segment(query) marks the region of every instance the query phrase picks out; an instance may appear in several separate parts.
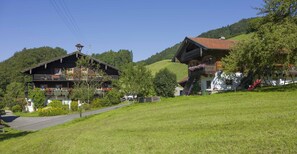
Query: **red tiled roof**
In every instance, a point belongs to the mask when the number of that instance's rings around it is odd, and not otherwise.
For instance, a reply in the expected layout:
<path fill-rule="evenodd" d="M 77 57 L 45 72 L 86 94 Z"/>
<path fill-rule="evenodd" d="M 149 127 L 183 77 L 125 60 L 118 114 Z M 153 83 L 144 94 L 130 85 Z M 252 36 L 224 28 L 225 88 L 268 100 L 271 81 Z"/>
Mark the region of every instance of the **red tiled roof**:
<path fill-rule="evenodd" d="M 195 38 L 188 38 L 195 42 L 202 45 L 203 46 L 209 49 L 213 49 L 226 50 L 230 50 L 230 48 L 234 45 L 236 41 L 230 40 L 217 39 L 207 38 L 202 38 L 199 37 Z"/>

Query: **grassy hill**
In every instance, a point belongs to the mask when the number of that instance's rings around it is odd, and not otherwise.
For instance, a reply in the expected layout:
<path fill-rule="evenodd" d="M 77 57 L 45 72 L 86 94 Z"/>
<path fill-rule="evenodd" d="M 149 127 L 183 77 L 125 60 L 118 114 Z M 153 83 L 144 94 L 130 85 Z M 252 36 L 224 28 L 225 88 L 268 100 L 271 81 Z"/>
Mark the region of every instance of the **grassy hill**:
<path fill-rule="evenodd" d="M 187 65 L 179 63 L 174 63 L 169 60 L 162 60 L 146 66 L 153 74 L 154 75 L 159 71 L 164 68 L 166 68 L 168 69 L 175 74 L 176 74 L 177 78 L 177 81 L 179 81 L 183 79 L 183 78 L 187 76 L 188 71 L 187 70 Z"/>
<path fill-rule="evenodd" d="M 296 142 L 297 134 L 297 94 L 297 85 L 281 89 L 262 89 L 263 92 L 242 92 L 218 94 L 203 96 L 192 96 L 163 99 L 162 102 L 154 103 L 145 103 L 132 105 L 124 108 L 87 118 L 80 119 L 66 124 L 30 133 L 19 133 L 11 131 L 0 135 L 0 144 L 1 154 L 12 153 L 20 153 L 24 154 L 29 153 L 61 153 L 65 154 L 82 153 L 297 153 L 297 146 Z"/>

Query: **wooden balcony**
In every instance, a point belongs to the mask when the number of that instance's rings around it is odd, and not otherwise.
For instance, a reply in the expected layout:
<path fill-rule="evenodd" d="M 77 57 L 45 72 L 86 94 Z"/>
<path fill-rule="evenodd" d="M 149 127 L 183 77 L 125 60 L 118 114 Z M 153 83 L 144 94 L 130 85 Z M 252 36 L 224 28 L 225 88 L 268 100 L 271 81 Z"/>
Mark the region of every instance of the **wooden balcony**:
<path fill-rule="evenodd" d="M 193 73 L 197 70 L 198 70 L 201 69 L 199 70 L 203 69 L 205 75 L 206 74 L 215 74 L 217 71 L 222 70 L 222 66 L 221 62 L 217 61 L 216 63 L 211 65 L 205 64 L 200 64 L 196 66 L 189 67 L 188 69 Z"/>
<path fill-rule="evenodd" d="M 46 91 L 45 92 L 45 95 L 48 96 L 55 96 L 59 97 L 61 96 L 68 97 L 71 91 L 71 89 L 69 88 L 64 88 L 60 89 L 54 88 L 47 88 L 42 90 Z"/>
<path fill-rule="evenodd" d="M 61 75 L 45 74 L 34 74 L 33 77 L 33 81 L 69 81 L 86 80 L 102 80 L 102 77 L 96 75 L 82 76 L 84 75 L 80 76 L 66 75 Z M 118 79 L 118 76 L 116 75 L 110 75 L 109 77 L 112 79 Z"/>

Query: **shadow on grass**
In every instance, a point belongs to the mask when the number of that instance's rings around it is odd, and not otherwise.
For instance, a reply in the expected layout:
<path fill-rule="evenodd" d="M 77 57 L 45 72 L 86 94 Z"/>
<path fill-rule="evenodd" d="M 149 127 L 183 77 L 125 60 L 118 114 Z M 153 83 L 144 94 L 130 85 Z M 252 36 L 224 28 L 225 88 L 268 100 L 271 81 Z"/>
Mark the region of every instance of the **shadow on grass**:
<path fill-rule="evenodd" d="M 26 132 L 28 131 L 20 132 L 15 132 L 15 131 L 10 129 L 9 131 L 5 130 L 9 128 L 6 127 L 4 130 L 6 131 L 4 133 L 0 133 L 0 142 L 8 139 L 15 138 L 27 135 L 28 134 L 33 133 L 31 132 Z"/>

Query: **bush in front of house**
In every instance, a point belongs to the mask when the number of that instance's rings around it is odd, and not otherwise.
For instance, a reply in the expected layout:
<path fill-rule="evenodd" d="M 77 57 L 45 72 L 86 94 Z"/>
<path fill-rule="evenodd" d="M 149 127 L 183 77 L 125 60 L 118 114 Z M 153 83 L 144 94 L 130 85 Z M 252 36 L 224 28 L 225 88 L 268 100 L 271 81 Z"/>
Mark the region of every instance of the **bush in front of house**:
<path fill-rule="evenodd" d="M 78 102 L 77 101 L 73 101 L 72 100 L 71 105 L 70 107 L 72 111 L 78 111 Z"/>
<path fill-rule="evenodd" d="M 21 112 L 22 111 L 22 107 L 19 105 L 14 105 L 12 108 L 12 112 Z"/>
<path fill-rule="evenodd" d="M 58 100 L 54 100 L 47 105 L 54 108 L 63 108 L 63 106 L 62 101 Z"/>
<path fill-rule="evenodd" d="M 91 107 L 94 108 L 99 108 L 103 106 L 103 103 L 104 99 L 101 99 L 98 98 L 94 99 L 91 103 Z"/>
<path fill-rule="evenodd" d="M 82 105 L 82 109 L 86 110 L 90 110 L 91 109 L 91 105 L 87 103 L 83 103 Z"/>
<path fill-rule="evenodd" d="M 61 115 L 66 114 L 69 112 L 63 109 L 64 108 L 49 107 L 44 107 L 46 108 L 39 109 L 38 112 L 39 116 L 50 116 Z"/>
<path fill-rule="evenodd" d="M 68 104 L 63 104 L 62 107 L 62 109 L 68 111 L 69 109 L 70 111 L 69 106 Z"/>
<path fill-rule="evenodd" d="M 104 97 L 103 104 L 105 106 L 109 106 L 118 104 L 122 101 L 120 101 L 121 95 L 118 91 L 114 90 L 109 91 Z"/>

